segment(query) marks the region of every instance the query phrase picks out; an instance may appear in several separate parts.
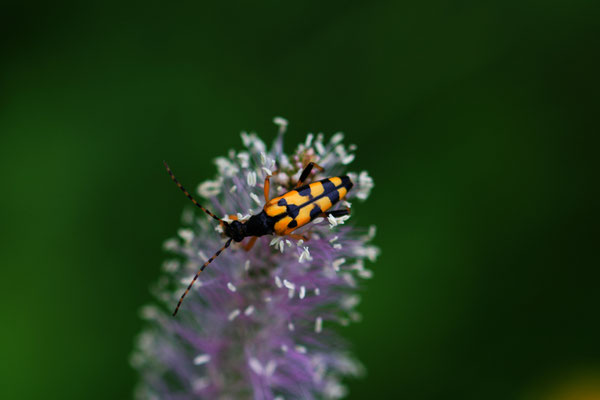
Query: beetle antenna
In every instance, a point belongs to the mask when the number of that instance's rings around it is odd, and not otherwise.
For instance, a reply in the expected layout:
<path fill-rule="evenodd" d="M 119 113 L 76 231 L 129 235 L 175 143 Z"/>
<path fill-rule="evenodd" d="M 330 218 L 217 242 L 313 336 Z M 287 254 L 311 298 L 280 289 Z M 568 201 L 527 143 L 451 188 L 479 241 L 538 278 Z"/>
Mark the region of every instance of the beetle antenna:
<path fill-rule="evenodd" d="M 177 313 L 184 298 L 188 293 L 202 271 L 230 245 L 233 239 L 229 239 L 222 248 L 217 251 L 209 260 L 205 262 L 198 272 L 196 274 L 190 283 L 186 290 L 181 297 L 172 315 L 175 316 Z"/>
<path fill-rule="evenodd" d="M 165 167 L 171 178 L 184 193 L 195 205 L 201 209 L 210 216 L 216 220 L 221 222 L 223 221 L 210 211 L 198 203 L 194 198 L 181 184 L 176 178 L 173 173 L 172 171 L 166 162 L 167 161 L 163 161 L 163 163 Z"/>

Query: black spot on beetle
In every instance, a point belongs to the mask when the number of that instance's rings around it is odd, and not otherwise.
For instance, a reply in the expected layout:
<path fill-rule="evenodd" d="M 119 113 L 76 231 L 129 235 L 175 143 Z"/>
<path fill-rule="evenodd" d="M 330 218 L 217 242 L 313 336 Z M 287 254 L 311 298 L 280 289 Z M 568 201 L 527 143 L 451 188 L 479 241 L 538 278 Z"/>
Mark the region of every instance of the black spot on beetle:
<path fill-rule="evenodd" d="M 302 196 L 312 196 L 311 190 L 310 186 L 304 186 L 306 187 L 299 188 L 298 193 Z"/>
<path fill-rule="evenodd" d="M 335 185 L 328 179 L 326 179 L 321 181 L 322 184 L 324 189 L 324 193 L 326 194 L 330 192 L 335 190 Z"/>
<path fill-rule="evenodd" d="M 310 212 L 310 219 L 313 220 L 319 216 L 322 212 L 322 211 L 319 206 L 315 204 L 313 208 Z"/>
<path fill-rule="evenodd" d="M 336 189 L 335 189 L 331 192 L 327 193 L 327 195 L 330 200 L 333 206 L 339 199 L 339 191 Z"/>
<path fill-rule="evenodd" d="M 289 205 L 286 205 L 286 214 L 289 216 L 293 218 L 295 218 L 298 216 L 300 208 L 299 206 L 291 204 L 287 204 Z"/>

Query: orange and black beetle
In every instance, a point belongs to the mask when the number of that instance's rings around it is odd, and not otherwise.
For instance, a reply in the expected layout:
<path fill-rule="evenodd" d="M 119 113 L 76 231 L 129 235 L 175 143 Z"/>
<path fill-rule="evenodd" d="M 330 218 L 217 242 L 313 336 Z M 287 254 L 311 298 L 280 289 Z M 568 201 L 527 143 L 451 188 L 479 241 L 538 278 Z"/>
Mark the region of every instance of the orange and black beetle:
<path fill-rule="evenodd" d="M 294 189 L 278 197 L 269 200 L 270 176 L 266 177 L 264 185 L 265 204 L 261 212 L 244 221 L 239 221 L 235 215 L 228 216 L 232 222 L 226 222 L 198 203 L 178 181 L 165 161 L 164 164 L 171 178 L 192 202 L 213 218 L 219 221 L 223 229 L 224 234 L 229 238 L 223 247 L 216 252 L 199 270 L 180 299 L 173 314 L 176 315 L 183 300 L 191 288 L 200 273 L 234 241 L 240 242 L 247 237 L 252 237 L 245 247 L 248 251 L 254 244 L 258 237 L 271 234 L 282 236 L 289 236 L 296 239 L 307 238 L 291 233 L 318 217 L 331 215 L 335 217 L 339 217 L 349 214 L 349 209 L 328 211 L 331 207 L 344 198 L 353 185 L 348 176 L 333 177 L 324 179 L 303 186 L 303 184 L 314 167 L 322 171 L 323 169 L 312 161 L 305 167 Z"/>

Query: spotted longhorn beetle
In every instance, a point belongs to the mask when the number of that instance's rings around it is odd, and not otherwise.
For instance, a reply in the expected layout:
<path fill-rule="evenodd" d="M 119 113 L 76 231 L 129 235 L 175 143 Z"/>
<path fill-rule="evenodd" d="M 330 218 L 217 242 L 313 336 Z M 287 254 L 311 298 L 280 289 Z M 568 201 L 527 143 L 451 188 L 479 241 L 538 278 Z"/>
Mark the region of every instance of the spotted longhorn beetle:
<path fill-rule="evenodd" d="M 270 183 L 270 176 L 266 177 L 264 184 L 264 192 L 265 204 L 261 212 L 244 221 L 239 221 L 236 215 L 230 215 L 229 219 L 233 222 L 227 222 L 221 219 L 197 202 L 193 196 L 181 185 L 166 162 L 164 162 L 165 167 L 171 178 L 192 202 L 215 220 L 219 221 L 224 233 L 229 239 L 215 254 L 202 265 L 181 297 L 172 315 L 176 315 L 184 298 L 188 293 L 201 272 L 230 245 L 232 241 L 240 242 L 247 237 L 251 238 L 244 247 L 247 251 L 251 249 L 258 237 L 273 234 L 290 237 L 299 240 L 307 237 L 291 233 L 318 217 L 327 216 L 340 217 L 349 214 L 349 209 L 328 211 L 332 206 L 345 197 L 348 191 L 352 188 L 353 184 L 348 176 L 333 177 L 320 180 L 309 184 L 303 185 L 313 168 L 323 171 L 322 167 L 313 162 L 308 163 L 302 172 L 294 189 L 276 198 L 269 199 Z"/>

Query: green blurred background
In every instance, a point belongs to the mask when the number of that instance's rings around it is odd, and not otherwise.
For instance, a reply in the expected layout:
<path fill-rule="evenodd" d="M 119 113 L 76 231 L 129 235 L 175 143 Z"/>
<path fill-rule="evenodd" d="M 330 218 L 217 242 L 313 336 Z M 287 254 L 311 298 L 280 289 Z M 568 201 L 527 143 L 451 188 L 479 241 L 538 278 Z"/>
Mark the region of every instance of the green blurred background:
<path fill-rule="evenodd" d="M 367 204 L 356 203 L 353 218 L 360 225 L 376 224 L 382 254 L 363 292 L 363 322 L 343 330 L 369 371 L 365 379 L 350 381 L 351 399 L 555 399 L 565 385 L 581 389 L 580 381 L 599 383 L 600 357 L 597 185 L 600 7 L 596 1 L 400 2 L 389 1 L 269 2 L 38 2 L 7 1 L 0 6 L 0 60 L 1 266 L 0 395 L 1 399 L 109 399 L 130 397 L 137 376 L 127 363 L 134 337 L 142 327 L 137 310 L 151 299 L 148 288 L 159 277 L 163 240 L 175 234 L 186 200 L 167 177 L 161 162 L 166 158 L 190 187 L 216 173 L 211 159 L 241 145 L 240 130 L 256 130 L 268 143 L 275 137 L 274 115 L 290 120 L 286 144 L 291 148 L 309 132 L 345 132 L 348 141 L 358 144 L 356 169 L 368 169 L 377 184 Z"/>

